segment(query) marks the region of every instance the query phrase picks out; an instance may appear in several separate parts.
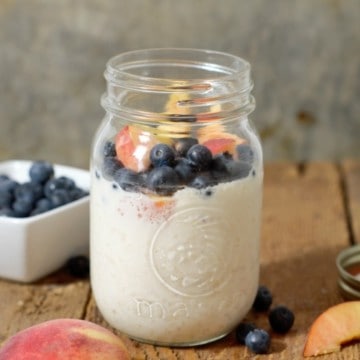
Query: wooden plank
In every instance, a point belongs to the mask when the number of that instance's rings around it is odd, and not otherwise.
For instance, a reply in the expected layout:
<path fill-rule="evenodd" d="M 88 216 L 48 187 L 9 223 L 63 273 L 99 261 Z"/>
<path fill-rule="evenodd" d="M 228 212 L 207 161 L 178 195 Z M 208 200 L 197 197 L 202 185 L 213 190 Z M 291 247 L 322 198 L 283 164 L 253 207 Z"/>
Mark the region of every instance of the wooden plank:
<path fill-rule="evenodd" d="M 319 163 L 301 167 L 291 164 L 273 164 L 266 166 L 265 175 L 261 265 L 261 283 L 265 284 L 274 292 L 274 304 L 285 304 L 294 310 L 296 318 L 294 328 L 285 336 L 273 335 L 271 354 L 263 358 L 275 359 L 302 359 L 302 351 L 308 328 L 317 315 L 328 307 L 341 301 L 336 282 L 337 276 L 334 260 L 339 250 L 347 246 L 349 237 L 339 173 L 336 166 L 326 163 Z M 133 359 L 248 359 L 251 355 L 245 347 L 236 344 L 233 333 L 221 341 L 193 349 L 171 349 L 142 344 L 131 340 L 119 333 L 129 348 Z M 107 326 L 98 311 L 92 298 L 85 314 L 87 319 Z M 269 329 L 266 315 L 250 313 L 248 319 L 265 328 Z M 342 350 L 341 356 L 348 358 L 360 358 L 359 346 L 355 345 Z M 322 359 L 338 359 L 337 355 L 327 355 Z"/>
<path fill-rule="evenodd" d="M 346 191 L 345 194 L 348 206 L 348 217 L 353 242 L 360 243 L 360 162 L 352 159 L 346 159 L 341 165 L 342 170 L 344 175 L 344 183 Z"/>
<path fill-rule="evenodd" d="M 84 310 L 89 298 L 90 289 L 88 281 L 73 281 L 59 282 L 59 278 L 51 276 L 41 282 L 30 284 L 23 284 L 1 280 L 0 283 L 0 296 L 2 304 L 0 314 L 0 344 L 7 338 L 17 332 L 29 326 L 48 320 L 58 318 L 83 318 Z"/>
<path fill-rule="evenodd" d="M 268 170 L 264 198 L 263 232 L 262 241 L 262 281 L 272 289 L 275 295 L 274 304 L 285 304 L 294 310 L 296 317 L 295 325 L 290 334 L 280 339 L 285 348 L 276 358 L 283 359 L 300 359 L 308 328 L 317 315 L 328 307 L 341 301 L 336 283 L 337 275 L 335 264 L 335 258 L 340 250 L 348 245 L 349 236 L 347 226 L 339 174 L 335 166 L 327 163 L 317 163 L 303 167 L 281 164 L 272 167 Z"/>

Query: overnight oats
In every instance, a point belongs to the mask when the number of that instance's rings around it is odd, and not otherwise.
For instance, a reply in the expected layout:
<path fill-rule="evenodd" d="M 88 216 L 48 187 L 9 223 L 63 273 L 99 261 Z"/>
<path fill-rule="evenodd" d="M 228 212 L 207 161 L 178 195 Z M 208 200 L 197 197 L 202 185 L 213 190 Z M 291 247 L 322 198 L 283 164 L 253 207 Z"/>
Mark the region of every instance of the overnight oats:
<path fill-rule="evenodd" d="M 255 107 L 251 92 L 250 66 L 244 60 L 230 55 L 211 51 L 172 49 L 157 49 L 127 53 L 109 60 L 105 74 L 108 85 L 102 103 L 107 112 L 94 140 L 91 167 L 91 284 L 98 308 L 108 323 L 136 340 L 162 345 L 187 346 L 206 343 L 225 336 L 243 319 L 251 307 L 258 287 L 259 267 L 259 245 L 261 214 L 263 170 L 261 145 L 248 116 Z"/>

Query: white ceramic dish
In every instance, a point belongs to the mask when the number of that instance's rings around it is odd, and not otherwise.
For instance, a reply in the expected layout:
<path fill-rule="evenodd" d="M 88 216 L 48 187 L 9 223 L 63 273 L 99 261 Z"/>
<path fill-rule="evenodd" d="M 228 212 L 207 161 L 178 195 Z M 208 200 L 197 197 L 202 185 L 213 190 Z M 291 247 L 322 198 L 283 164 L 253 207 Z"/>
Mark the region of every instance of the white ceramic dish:
<path fill-rule="evenodd" d="M 0 216 L 0 277 L 22 282 L 32 282 L 60 268 L 71 256 L 88 254 L 89 250 L 89 196 L 44 213 L 26 218 L 15 218 Z M 0 174 L 6 174 L 21 183 L 29 180 L 28 172 L 32 161 L 13 160 L 0 163 Z M 54 164 L 55 176 L 67 176 L 73 179 L 78 187 L 89 191 L 90 179 L 88 171 L 72 167 Z"/>

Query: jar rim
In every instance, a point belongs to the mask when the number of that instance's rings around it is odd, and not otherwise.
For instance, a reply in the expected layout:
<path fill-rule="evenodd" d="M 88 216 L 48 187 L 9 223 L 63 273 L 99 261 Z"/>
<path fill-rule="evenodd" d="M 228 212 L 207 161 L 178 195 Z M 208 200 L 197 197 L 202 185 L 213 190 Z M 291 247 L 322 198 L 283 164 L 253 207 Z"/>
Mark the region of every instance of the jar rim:
<path fill-rule="evenodd" d="M 174 91 L 174 81 L 179 83 L 177 87 L 181 90 L 181 82 L 185 79 L 187 84 L 192 83 L 219 81 L 224 81 L 235 76 L 240 76 L 246 89 L 252 88 L 252 82 L 250 78 L 251 65 L 248 61 L 238 56 L 225 52 L 213 50 L 192 48 L 163 47 L 153 48 L 127 51 L 114 56 L 108 60 L 106 64 L 105 79 L 116 83 L 125 79 L 134 81 L 149 82 L 153 85 L 157 82 L 164 84 L 168 83 L 172 85 L 172 91 Z M 145 73 L 136 73 L 135 70 L 154 64 L 155 61 L 162 66 L 166 64 L 178 65 L 206 70 L 206 77 L 177 78 L 164 76 L 162 77 L 152 76 Z"/>

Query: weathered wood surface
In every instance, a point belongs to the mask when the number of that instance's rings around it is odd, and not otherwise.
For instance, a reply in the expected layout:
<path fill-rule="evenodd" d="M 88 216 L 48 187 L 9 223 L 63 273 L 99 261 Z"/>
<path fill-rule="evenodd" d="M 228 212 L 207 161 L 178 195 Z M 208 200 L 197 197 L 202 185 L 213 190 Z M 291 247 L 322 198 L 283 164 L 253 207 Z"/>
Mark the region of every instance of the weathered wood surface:
<path fill-rule="evenodd" d="M 116 54 L 131 50 L 153 47 L 181 47 L 204 48 L 228 52 L 246 58 L 252 65 L 257 108 L 252 117 L 263 139 L 264 155 L 269 161 L 279 160 L 300 161 L 315 159 L 338 160 L 350 155 L 360 157 L 359 87 L 360 69 L 360 0 L 310 0 L 293 1 L 285 0 L 184 0 L 180 1 L 158 0 L 30 0 L 2 0 L 0 7 L 0 159 L 21 158 L 46 159 L 52 162 L 84 167 L 88 166 L 91 139 L 104 114 L 100 104 L 100 97 L 105 89 L 103 74 L 106 61 Z"/>
<path fill-rule="evenodd" d="M 308 328 L 317 315 L 328 307 L 343 300 L 339 294 L 336 281 L 337 277 L 335 258 L 338 252 L 353 242 L 360 242 L 360 162 L 348 160 L 338 165 L 327 163 L 311 163 L 304 166 L 291 163 L 279 163 L 267 165 L 265 171 L 264 202 L 262 236 L 261 282 L 269 287 L 274 293 L 274 304 L 285 304 L 294 310 L 296 318 L 293 329 L 288 334 L 281 336 L 272 334 L 271 354 L 260 356 L 265 359 L 302 359 L 302 352 Z M 37 283 L 25 285 L 9 282 L 4 280 L 0 281 L 0 296 L 2 304 L 0 311 L 0 343 L 20 329 L 48 319 L 63 317 L 84 318 L 106 326 L 94 303 L 88 281 L 77 281 L 60 271 Z M 200 347 L 185 349 L 173 349 L 137 343 L 120 334 L 124 340 L 134 359 L 198 360 L 203 359 L 247 359 L 260 357 L 250 353 L 245 347 L 236 344 L 233 334 L 218 342 Z M 324 360 L 360 358 L 360 344 L 353 344 L 342 349 L 340 353 L 323 356 Z M 248 317 L 258 325 L 270 329 L 265 315 L 250 313 Z"/>

